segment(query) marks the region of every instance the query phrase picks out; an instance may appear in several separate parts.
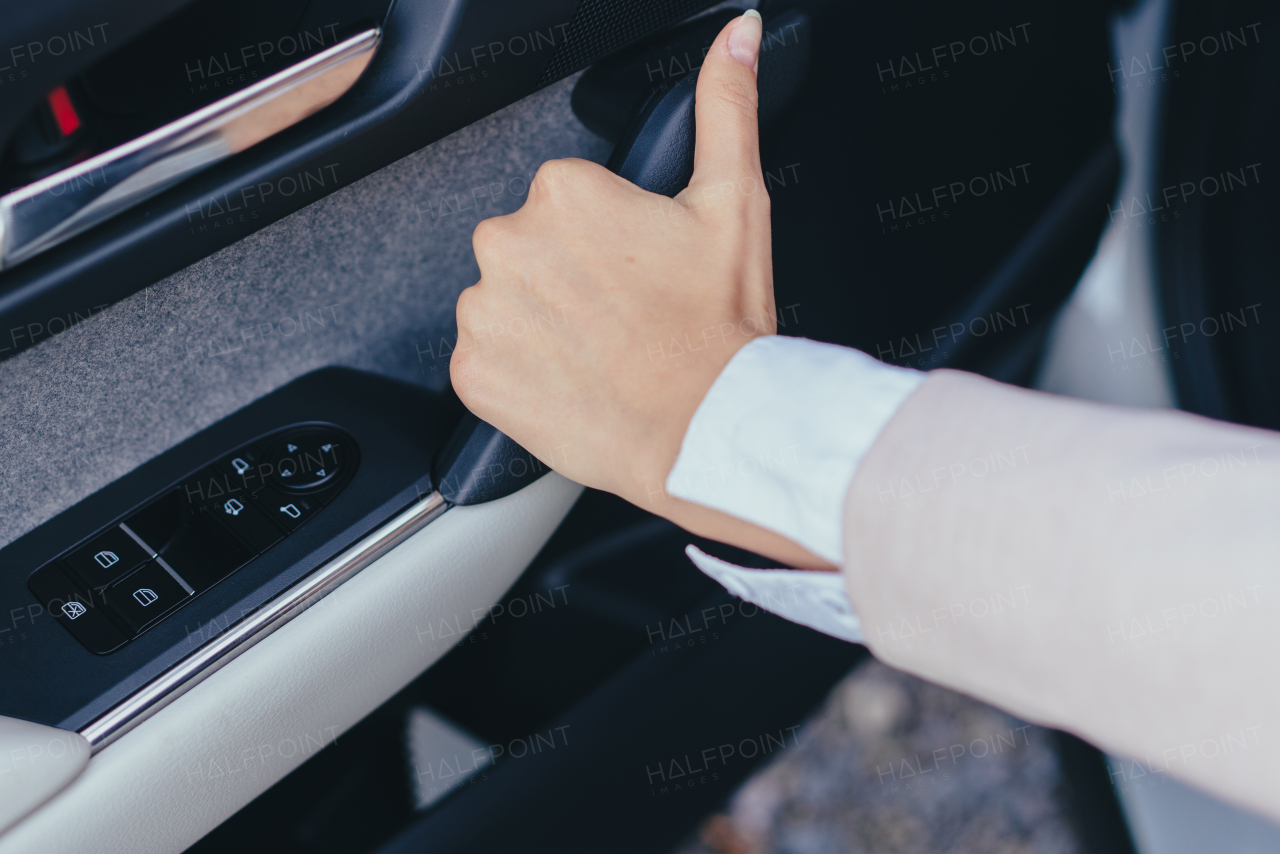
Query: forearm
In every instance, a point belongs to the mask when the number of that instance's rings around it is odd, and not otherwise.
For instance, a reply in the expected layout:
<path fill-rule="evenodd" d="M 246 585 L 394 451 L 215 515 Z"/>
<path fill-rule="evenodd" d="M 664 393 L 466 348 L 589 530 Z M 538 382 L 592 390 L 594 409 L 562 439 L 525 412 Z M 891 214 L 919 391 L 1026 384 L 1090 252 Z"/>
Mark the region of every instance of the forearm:
<path fill-rule="evenodd" d="M 651 501 L 638 506 L 663 517 L 694 534 L 738 547 L 798 569 L 835 572 L 838 568 L 833 564 L 786 537 L 740 518 L 708 507 L 678 498 L 664 491 L 650 496 Z"/>
<path fill-rule="evenodd" d="M 898 411 L 856 473 L 845 506 L 846 581 L 870 645 L 879 657 L 901 668 L 993 702 L 1033 720 L 1075 731 L 1100 745 L 1277 815 L 1280 811 L 1275 719 L 1280 700 L 1270 662 L 1280 645 L 1275 572 L 1280 538 L 1275 518 L 1280 448 L 1275 434 L 1173 413 L 1112 408 L 1022 391 L 963 374 L 937 371 Z"/>

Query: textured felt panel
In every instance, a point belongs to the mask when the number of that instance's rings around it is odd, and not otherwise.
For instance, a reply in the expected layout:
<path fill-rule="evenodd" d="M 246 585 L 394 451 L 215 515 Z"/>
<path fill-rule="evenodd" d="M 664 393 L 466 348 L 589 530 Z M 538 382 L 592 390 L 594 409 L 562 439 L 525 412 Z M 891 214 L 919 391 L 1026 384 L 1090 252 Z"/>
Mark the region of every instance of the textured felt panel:
<path fill-rule="evenodd" d="M 329 364 L 361 368 L 439 388 L 447 382 L 448 344 L 453 342 L 456 294 L 479 278 L 469 241 L 477 219 L 517 210 L 539 165 L 549 158 L 575 156 L 603 162 L 609 149 L 574 118 L 568 100 L 576 76 L 550 87 L 333 194 L 199 262 L 0 365 L 0 544 L 7 543 L 185 438 L 304 373 Z"/>

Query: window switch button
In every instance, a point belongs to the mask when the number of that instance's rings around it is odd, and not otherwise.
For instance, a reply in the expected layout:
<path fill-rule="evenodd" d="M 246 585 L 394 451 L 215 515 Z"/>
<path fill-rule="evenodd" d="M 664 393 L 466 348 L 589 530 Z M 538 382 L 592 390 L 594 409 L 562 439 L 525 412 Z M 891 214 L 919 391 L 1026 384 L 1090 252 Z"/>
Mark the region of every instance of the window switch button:
<path fill-rule="evenodd" d="M 261 480 L 265 475 L 258 467 L 261 461 L 260 456 L 254 448 L 250 447 L 240 448 L 235 454 L 219 461 L 215 466 L 230 476 L 241 480 L 245 486 L 251 489 L 261 484 Z"/>
<path fill-rule="evenodd" d="M 152 556 L 118 525 L 101 534 L 66 557 L 66 561 L 80 581 L 91 590 L 99 590 L 135 569 Z"/>
<path fill-rule="evenodd" d="M 208 504 L 207 508 L 211 515 L 233 532 L 255 553 L 261 554 L 285 536 L 283 531 L 270 521 L 247 495 L 237 496 L 220 501 L 216 500 Z"/>
<path fill-rule="evenodd" d="M 139 631 L 191 596 L 181 583 L 176 579 L 156 560 L 145 564 L 138 570 L 110 588 L 104 594 L 105 603 L 134 630 Z"/>
<path fill-rule="evenodd" d="M 316 513 L 320 505 L 316 499 L 302 496 L 285 495 L 270 488 L 264 488 L 254 493 L 254 498 L 267 515 L 285 527 L 292 533 Z"/>
<path fill-rule="evenodd" d="M 203 591 L 247 563 L 256 555 L 232 535 L 204 509 L 205 502 L 190 503 L 183 487 L 171 491 L 127 518 L 127 524 L 145 542 L 157 548 L 160 556 L 195 590 Z M 235 496 L 221 495 L 218 500 L 225 501 L 234 496 L 246 505 L 250 500 L 247 493 L 241 492 Z"/>

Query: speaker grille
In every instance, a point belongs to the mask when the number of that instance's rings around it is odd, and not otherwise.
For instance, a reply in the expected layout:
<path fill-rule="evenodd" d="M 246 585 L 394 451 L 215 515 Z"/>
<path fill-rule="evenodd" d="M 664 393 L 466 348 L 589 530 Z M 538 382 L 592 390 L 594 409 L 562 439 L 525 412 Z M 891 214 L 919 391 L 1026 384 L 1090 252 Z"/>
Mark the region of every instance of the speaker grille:
<path fill-rule="evenodd" d="M 572 20 L 565 40 L 539 81 L 539 87 L 547 85 L 576 71 L 615 51 L 715 4 L 718 0 L 582 0 Z"/>

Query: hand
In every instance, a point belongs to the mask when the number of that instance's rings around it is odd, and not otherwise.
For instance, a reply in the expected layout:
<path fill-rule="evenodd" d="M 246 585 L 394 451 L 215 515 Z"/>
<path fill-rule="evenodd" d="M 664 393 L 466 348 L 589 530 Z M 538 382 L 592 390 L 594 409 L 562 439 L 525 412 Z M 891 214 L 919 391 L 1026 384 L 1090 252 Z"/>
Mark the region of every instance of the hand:
<path fill-rule="evenodd" d="M 531 182 L 526 203 L 517 213 L 481 221 L 472 238 L 482 280 L 461 294 L 457 308 L 459 343 L 449 366 L 454 389 L 472 412 L 497 427 L 551 467 L 577 482 L 613 493 L 695 531 L 805 566 L 823 562 L 784 538 L 718 512 L 668 496 L 663 488 L 694 412 L 725 365 L 751 339 L 776 332 L 771 262 L 769 199 L 762 178 L 758 143 L 756 69 L 762 29 L 759 15 L 747 14 L 729 23 L 715 40 L 702 65 L 697 86 L 695 171 L 689 186 L 673 200 L 647 192 L 591 162 L 570 159 L 546 162 Z"/>

